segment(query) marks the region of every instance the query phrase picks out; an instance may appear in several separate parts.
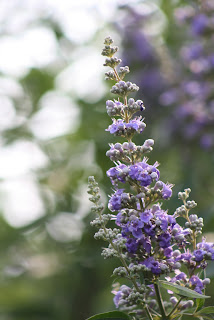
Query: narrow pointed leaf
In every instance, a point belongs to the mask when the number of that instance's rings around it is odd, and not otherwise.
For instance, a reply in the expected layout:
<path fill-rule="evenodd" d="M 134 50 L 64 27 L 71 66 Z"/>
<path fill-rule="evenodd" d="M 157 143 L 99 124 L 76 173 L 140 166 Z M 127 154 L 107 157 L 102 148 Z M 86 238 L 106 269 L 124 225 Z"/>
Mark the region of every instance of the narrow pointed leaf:
<path fill-rule="evenodd" d="M 127 314 L 124 313 L 119 311 L 112 311 L 114 312 L 110 312 L 98 314 L 91 317 L 86 320 L 130 320 L 130 319 Z"/>
<path fill-rule="evenodd" d="M 195 314 L 209 314 L 214 313 L 214 306 L 210 306 L 206 307 L 196 312 L 198 313 Z"/>
<path fill-rule="evenodd" d="M 184 318 L 182 319 L 188 320 L 195 319 L 193 320 L 199 319 L 199 315 L 197 318 L 194 314 L 188 314 L 190 313 L 186 314 L 188 313 L 183 313 Z M 200 320 L 202 320 L 201 318 Z"/>
<path fill-rule="evenodd" d="M 204 299 L 209 298 L 211 297 L 200 294 L 195 291 L 179 285 L 165 281 L 161 280 L 159 282 L 160 286 L 168 290 L 170 290 L 175 293 L 181 296 L 183 296 L 191 298 L 195 298 Z"/>
<path fill-rule="evenodd" d="M 201 314 L 200 315 L 196 315 L 196 317 L 197 317 L 201 320 L 207 319 L 208 320 L 213 320 L 213 317 L 211 315 L 207 315 Z"/>
<path fill-rule="evenodd" d="M 196 303 L 197 307 L 196 311 L 198 312 L 204 305 L 205 301 L 205 299 L 196 299 Z"/>
<path fill-rule="evenodd" d="M 181 311 L 179 309 L 179 314 L 183 314 L 181 313 L 185 314 L 186 313 L 191 314 L 195 314 L 195 307 L 191 307 L 193 308 L 189 308 L 185 310 Z"/>

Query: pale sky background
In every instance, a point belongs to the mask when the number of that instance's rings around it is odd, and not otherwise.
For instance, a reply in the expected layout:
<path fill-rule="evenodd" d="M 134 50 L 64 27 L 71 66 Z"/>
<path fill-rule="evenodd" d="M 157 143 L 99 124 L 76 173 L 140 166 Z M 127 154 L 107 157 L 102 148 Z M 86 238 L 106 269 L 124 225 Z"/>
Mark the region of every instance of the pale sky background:
<path fill-rule="evenodd" d="M 41 108 L 30 121 L 28 125 L 37 138 L 44 141 L 55 138 L 68 132 L 75 131 L 78 127 L 79 110 L 77 104 L 67 95 L 85 99 L 92 103 L 98 100 L 104 93 L 106 89 L 103 80 L 104 73 L 103 58 L 100 54 L 98 43 L 90 42 L 97 30 L 101 30 L 99 39 L 101 48 L 103 40 L 109 30 L 102 30 L 108 21 L 113 19 L 118 4 L 136 3 L 139 1 L 105 0 L 0 0 L 0 72 L 4 75 L 0 77 L 0 131 L 13 127 L 14 123 L 24 123 L 26 120 L 24 116 L 18 118 L 11 98 L 21 99 L 23 95 L 22 88 L 17 81 L 26 74 L 31 67 L 45 67 L 56 68 L 63 62 L 65 66 L 56 78 L 54 90 L 43 95 L 39 102 Z M 23 226 L 44 215 L 45 209 L 41 199 L 33 170 L 40 168 L 48 163 L 48 159 L 36 143 L 28 141 L 19 141 L 4 147 L 0 134 L 0 207 L 8 223 L 15 227 Z M 78 239 L 81 235 L 82 224 L 81 219 L 88 211 L 89 205 L 87 198 L 86 185 L 73 196 L 80 197 L 84 200 L 75 214 L 71 215 L 65 212 L 60 213 L 55 220 L 51 221 L 47 229 L 53 237 L 60 241 L 68 241 L 73 238 Z M 48 26 L 37 23 L 38 19 L 46 18 L 48 17 L 58 22 L 67 38 L 75 44 L 75 50 L 66 56 L 67 61 L 64 61 L 63 53 L 60 49 L 54 33 Z M 57 234 L 57 225 L 65 226 L 62 234 Z M 112 29 L 111 34 L 119 42 L 118 36 Z M 69 233 L 72 226 L 76 233 Z M 89 77 L 84 77 L 86 69 Z M 89 160 L 93 161 L 93 154 Z M 69 60 L 73 62 L 70 66 Z"/>

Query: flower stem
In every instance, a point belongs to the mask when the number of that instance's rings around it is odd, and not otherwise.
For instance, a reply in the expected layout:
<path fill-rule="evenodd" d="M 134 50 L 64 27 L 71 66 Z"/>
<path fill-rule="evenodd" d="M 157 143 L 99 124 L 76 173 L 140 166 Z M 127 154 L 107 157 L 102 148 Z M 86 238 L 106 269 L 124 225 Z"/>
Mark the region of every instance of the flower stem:
<path fill-rule="evenodd" d="M 117 81 L 121 81 L 121 80 L 116 69 L 117 68 L 113 68 L 113 70 L 115 74 Z"/>
<path fill-rule="evenodd" d="M 162 320 L 168 320 L 168 318 L 165 312 L 165 309 L 164 308 L 162 299 L 158 284 L 156 281 L 154 284 L 154 288 L 156 293 L 157 301 L 159 306 L 160 312 L 162 316 Z"/>
<path fill-rule="evenodd" d="M 145 310 L 147 314 L 149 319 L 152 320 L 153 320 L 152 316 L 146 304 L 145 306 Z"/>
<path fill-rule="evenodd" d="M 180 297 L 180 298 L 174 307 L 168 315 L 167 317 L 170 318 L 171 315 L 175 312 L 181 301 L 184 297 Z"/>

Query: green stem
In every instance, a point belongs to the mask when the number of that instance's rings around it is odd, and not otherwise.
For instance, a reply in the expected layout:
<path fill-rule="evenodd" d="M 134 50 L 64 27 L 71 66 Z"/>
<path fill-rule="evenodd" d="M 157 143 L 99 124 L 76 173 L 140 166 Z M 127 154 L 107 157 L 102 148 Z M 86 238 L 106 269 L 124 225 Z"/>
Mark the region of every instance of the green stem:
<path fill-rule="evenodd" d="M 125 122 L 128 123 L 129 123 L 130 117 L 130 116 L 127 110 L 125 110 Z M 124 99 L 124 104 L 126 107 L 128 103 L 127 100 L 127 96 L 125 96 Z"/>
<path fill-rule="evenodd" d="M 155 314 L 160 318 L 161 316 L 159 313 L 150 307 L 149 308 L 150 312 L 154 313 Z"/>
<path fill-rule="evenodd" d="M 180 298 L 174 307 L 168 315 L 167 317 L 169 318 L 176 310 L 181 301 L 184 297 L 180 297 Z"/>
<path fill-rule="evenodd" d="M 113 68 L 113 70 L 115 74 L 117 81 L 121 81 L 121 80 L 117 72 L 116 68 Z"/>
<path fill-rule="evenodd" d="M 147 314 L 149 319 L 152 320 L 153 320 L 152 316 L 146 304 L 145 306 L 145 310 Z"/>
<path fill-rule="evenodd" d="M 162 299 L 158 284 L 157 282 L 155 283 L 154 284 L 154 288 L 156 293 L 157 301 L 159 306 L 160 312 L 162 316 L 162 320 L 168 320 L 168 317 L 166 315 L 165 310 L 164 308 Z"/>

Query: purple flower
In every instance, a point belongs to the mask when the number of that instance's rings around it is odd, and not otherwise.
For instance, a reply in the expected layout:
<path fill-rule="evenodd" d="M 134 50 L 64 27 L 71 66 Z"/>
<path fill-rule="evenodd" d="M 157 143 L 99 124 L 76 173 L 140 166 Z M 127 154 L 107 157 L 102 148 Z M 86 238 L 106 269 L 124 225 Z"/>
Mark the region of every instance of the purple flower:
<path fill-rule="evenodd" d="M 109 169 L 107 172 L 107 176 L 110 177 L 111 180 L 113 185 L 117 182 L 117 180 L 123 183 L 125 183 L 125 179 L 129 171 L 129 169 L 126 165 L 122 164 L 121 164 L 117 166 Z"/>
<path fill-rule="evenodd" d="M 124 131 L 125 129 L 125 125 L 123 120 L 121 119 L 115 120 L 114 118 L 113 123 L 113 124 L 108 127 L 109 128 L 105 130 L 108 131 L 112 134 L 114 134 L 119 131 Z"/>
<path fill-rule="evenodd" d="M 204 287 L 202 280 L 200 280 L 198 276 L 194 275 L 189 279 L 189 281 L 194 288 L 195 291 L 201 294 L 202 294 L 202 289 L 203 291 Z"/>
<path fill-rule="evenodd" d="M 131 179 L 136 180 L 140 182 L 140 185 L 145 187 L 151 184 L 153 180 L 158 180 L 159 178 L 159 172 L 156 167 L 158 166 L 158 163 L 156 163 L 152 166 L 147 164 L 147 160 L 145 159 L 142 161 L 130 166 L 130 168 L 129 175 Z"/>
<path fill-rule="evenodd" d="M 114 303 L 117 308 L 122 304 L 126 304 L 126 299 L 129 295 L 131 292 L 131 288 L 125 285 L 122 285 L 118 291 L 114 290 L 111 292 L 116 295 L 114 297 L 113 299 Z"/>
<path fill-rule="evenodd" d="M 192 260 L 192 255 L 189 251 L 188 249 L 187 252 L 183 253 L 176 258 L 176 261 L 181 261 L 181 260 L 190 262 L 191 258 Z"/>
<path fill-rule="evenodd" d="M 164 217 L 161 219 L 160 218 L 161 222 L 160 228 L 164 231 L 166 231 L 168 227 L 168 219 Z"/>
<path fill-rule="evenodd" d="M 135 238 L 140 238 L 142 235 L 142 229 L 144 225 L 144 223 L 140 220 L 142 219 L 140 219 L 135 216 L 131 216 L 127 225 L 128 230 L 132 233 Z"/>
<path fill-rule="evenodd" d="M 149 236 L 154 237 L 155 235 L 155 229 L 154 231 L 155 227 L 155 226 L 149 223 L 149 224 L 144 225 L 144 232 Z"/>
<path fill-rule="evenodd" d="M 168 184 L 166 184 L 163 182 L 159 180 L 155 185 L 154 189 L 160 191 L 162 195 L 162 198 L 166 200 L 170 198 L 172 195 L 172 190 L 170 189 L 174 186 L 171 184 L 166 183 Z"/>
<path fill-rule="evenodd" d="M 139 133 L 142 133 L 144 129 L 146 126 L 146 125 L 142 120 L 141 122 L 141 117 L 131 120 L 130 121 L 130 122 L 126 124 L 126 127 L 127 129 L 130 128 L 134 130 Z"/>
<path fill-rule="evenodd" d="M 177 281 L 185 281 L 186 283 L 187 275 L 183 272 L 182 272 L 179 270 L 175 270 L 175 272 L 176 276 L 171 278 L 169 277 L 167 277 L 167 280 L 173 283 L 175 283 Z"/>
<path fill-rule="evenodd" d="M 157 261 L 155 261 L 153 257 L 150 257 L 146 259 L 141 263 L 143 264 L 149 269 L 150 269 L 153 274 L 158 275 L 161 273 L 160 263 Z"/>
<path fill-rule="evenodd" d="M 161 272 L 160 263 L 157 261 L 153 261 L 151 264 L 151 272 L 156 275 L 159 275 Z"/>
<path fill-rule="evenodd" d="M 151 268 L 151 264 L 154 260 L 154 258 L 152 257 L 150 257 L 146 259 L 141 263 L 144 265 L 148 268 L 150 269 Z"/>
<path fill-rule="evenodd" d="M 160 227 L 163 231 L 167 231 L 166 230 L 168 227 L 168 215 L 162 210 L 158 211 L 156 213 L 156 224 L 161 226 Z"/>
<path fill-rule="evenodd" d="M 164 255 L 167 257 L 165 258 L 170 258 L 172 255 L 172 251 L 173 253 L 172 247 L 168 247 L 164 249 Z"/>
<path fill-rule="evenodd" d="M 189 235 L 190 232 L 189 229 L 184 229 L 177 223 L 173 226 L 172 231 L 172 233 L 176 242 L 177 242 L 177 244 L 181 245 L 185 243 L 186 241 L 186 236 Z"/>
<path fill-rule="evenodd" d="M 124 122 L 124 120 L 120 119 L 113 119 L 113 123 L 105 130 L 108 131 L 112 134 L 114 134 L 124 136 L 131 134 L 135 133 L 133 132 L 142 133 L 144 129 L 146 126 L 144 122 L 142 121 L 142 117 L 138 117 L 129 121 L 128 123 Z"/>
<path fill-rule="evenodd" d="M 167 231 L 166 233 L 162 234 L 159 236 L 158 237 L 159 246 L 163 248 L 166 248 L 170 246 L 171 236 Z"/>
<path fill-rule="evenodd" d="M 133 253 L 135 253 L 136 252 L 138 248 L 138 244 L 136 239 L 132 238 L 128 238 L 130 239 L 127 239 L 126 245 L 128 252 Z"/>
<path fill-rule="evenodd" d="M 144 171 L 143 169 L 139 164 L 135 164 L 135 165 L 130 166 L 130 172 L 129 176 L 134 180 L 136 180 L 140 181 L 141 186 L 147 186 L 151 184 L 152 182 L 152 178 L 145 169 Z"/>
<path fill-rule="evenodd" d="M 116 217 L 116 225 L 121 226 L 125 225 L 124 224 L 123 221 L 124 223 L 124 214 L 121 212 L 119 212 Z"/>
<path fill-rule="evenodd" d="M 118 291 L 116 292 L 115 293 L 115 297 L 114 295 L 113 301 L 117 309 L 119 307 L 119 303 L 122 297 L 122 291 Z M 113 292 L 114 294 L 114 291 Z"/>
<path fill-rule="evenodd" d="M 108 204 L 108 208 L 113 212 L 114 211 L 120 210 L 121 208 L 121 196 L 123 193 L 124 189 L 118 189 L 110 199 Z"/>
<path fill-rule="evenodd" d="M 163 183 L 162 195 L 163 199 L 169 199 L 172 195 L 172 189 L 171 191 L 172 186 L 171 184 L 167 184 Z"/>
<path fill-rule="evenodd" d="M 113 195 L 111 197 L 109 201 L 108 207 L 112 212 L 117 211 L 123 208 L 128 207 L 129 207 L 129 205 L 135 206 L 136 201 L 137 199 L 132 195 L 128 193 L 123 193 L 124 189 L 117 189 Z"/>
<path fill-rule="evenodd" d="M 168 223 L 173 227 L 176 223 L 176 218 L 175 220 L 174 216 L 170 215 L 168 215 Z"/>
<path fill-rule="evenodd" d="M 204 238 L 202 242 L 197 244 L 197 249 L 202 249 L 204 250 L 206 254 L 206 258 L 209 257 L 212 259 L 210 260 L 214 260 L 214 243 L 207 243 L 205 240 Z"/>
<path fill-rule="evenodd" d="M 187 277 L 185 273 L 183 272 L 178 271 L 176 277 L 175 276 L 176 280 L 186 280 Z"/>
<path fill-rule="evenodd" d="M 195 260 L 198 262 L 202 261 L 204 257 L 204 255 L 206 252 L 205 251 L 201 249 L 196 249 L 198 250 L 194 250 L 193 255 L 194 253 Z"/>
<path fill-rule="evenodd" d="M 145 211 L 141 213 L 140 217 L 141 219 L 144 223 L 148 223 L 151 219 L 153 216 L 153 214 L 152 214 L 150 209 L 146 209 Z"/>
<path fill-rule="evenodd" d="M 145 251 L 149 254 L 150 254 L 151 250 L 151 242 L 149 238 L 144 236 L 142 236 L 139 241 L 139 245 L 140 243 L 141 245 Z"/>

